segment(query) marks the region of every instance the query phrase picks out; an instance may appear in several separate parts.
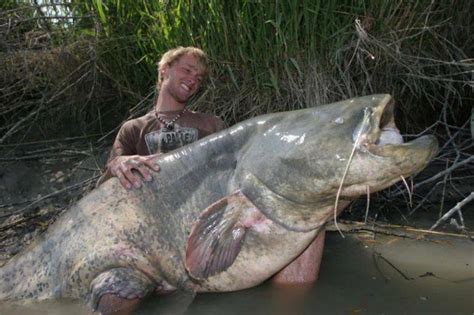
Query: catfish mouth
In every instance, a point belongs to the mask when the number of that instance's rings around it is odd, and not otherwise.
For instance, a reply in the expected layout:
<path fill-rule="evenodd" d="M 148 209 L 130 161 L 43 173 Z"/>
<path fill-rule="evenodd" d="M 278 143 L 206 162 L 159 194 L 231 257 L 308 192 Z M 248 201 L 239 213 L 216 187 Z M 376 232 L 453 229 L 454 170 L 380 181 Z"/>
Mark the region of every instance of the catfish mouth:
<path fill-rule="evenodd" d="M 380 104 L 372 108 L 368 107 L 364 108 L 364 118 L 353 131 L 353 141 L 361 150 L 380 157 L 389 157 L 393 156 L 395 151 L 399 151 L 401 149 L 408 150 L 421 147 L 430 148 L 433 152 L 437 146 L 434 136 L 424 136 L 405 143 L 401 134 L 395 123 L 394 117 L 395 101 L 391 96 L 388 95 L 381 100 Z"/>

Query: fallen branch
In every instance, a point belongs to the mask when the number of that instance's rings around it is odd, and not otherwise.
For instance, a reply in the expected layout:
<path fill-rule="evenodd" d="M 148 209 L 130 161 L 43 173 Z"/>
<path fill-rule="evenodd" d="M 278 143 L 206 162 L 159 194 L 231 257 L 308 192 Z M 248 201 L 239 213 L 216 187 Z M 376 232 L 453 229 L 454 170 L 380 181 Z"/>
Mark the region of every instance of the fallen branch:
<path fill-rule="evenodd" d="M 414 239 L 419 239 L 425 235 L 440 236 L 459 237 L 463 238 L 467 237 L 472 239 L 474 237 L 474 233 L 467 233 L 467 235 L 452 233 L 443 232 L 421 229 L 406 226 L 398 225 L 383 225 L 374 223 L 369 225 L 362 222 L 358 222 L 342 221 L 338 220 L 338 225 L 341 231 L 348 233 L 361 233 L 365 232 L 378 233 L 386 235 L 390 235 L 400 237 Z M 326 225 L 326 230 L 329 231 L 337 231 L 337 230 L 332 222 Z"/>
<path fill-rule="evenodd" d="M 385 280 L 386 283 L 389 279 L 384 275 L 379 266 L 378 260 L 382 260 L 392 268 L 406 280 L 414 280 L 414 278 L 410 277 L 409 277 L 402 271 L 397 267 L 381 254 L 374 250 L 373 255 L 373 259 L 376 269 L 382 276 Z"/>
<path fill-rule="evenodd" d="M 461 202 L 457 203 L 455 207 L 454 207 L 442 216 L 430 229 L 430 231 L 433 231 L 441 222 L 445 221 L 451 217 L 454 213 L 460 213 L 461 208 L 466 204 L 472 200 L 474 199 L 474 192 L 471 192 L 470 195 L 463 199 Z"/>

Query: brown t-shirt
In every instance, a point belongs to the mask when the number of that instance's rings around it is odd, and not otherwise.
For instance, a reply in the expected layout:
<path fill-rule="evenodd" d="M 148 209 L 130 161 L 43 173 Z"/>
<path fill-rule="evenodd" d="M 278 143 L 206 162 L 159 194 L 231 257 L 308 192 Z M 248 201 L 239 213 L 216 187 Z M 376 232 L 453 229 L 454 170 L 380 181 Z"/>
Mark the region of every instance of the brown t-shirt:
<path fill-rule="evenodd" d="M 225 123 L 220 119 L 214 115 L 186 110 L 173 124 L 171 128 L 167 128 L 167 126 L 156 119 L 154 110 L 138 118 L 127 121 L 122 125 L 115 139 L 108 161 L 109 162 L 118 156 L 131 155 L 149 155 L 157 153 L 165 153 L 193 142 L 206 136 L 221 130 L 226 127 Z M 176 111 L 158 112 L 159 117 L 166 122 L 172 121 L 182 110 Z M 107 169 L 103 176 L 99 180 L 98 185 L 111 177 L 109 170 Z"/>

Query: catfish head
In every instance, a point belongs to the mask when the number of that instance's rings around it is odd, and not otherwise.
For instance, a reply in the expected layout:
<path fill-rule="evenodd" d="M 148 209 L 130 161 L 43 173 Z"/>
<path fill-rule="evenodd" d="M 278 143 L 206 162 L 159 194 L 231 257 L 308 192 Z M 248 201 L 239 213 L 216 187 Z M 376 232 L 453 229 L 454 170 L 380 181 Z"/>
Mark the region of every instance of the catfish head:
<path fill-rule="evenodd" d="M 332 104 L 295 111 L 264 116 L 254 121 L 259 131 L 241 158 L 242 178 L 241 191 L 263 212 L 270 218 L 295 231 L 308 231 L 319 227 L 333 216 L 335 199 L 342 180 L 342 189 L 340 193 L 339 211 L 352 200 L 368 191 L 376 192 L 392 185 L 404 177 L 411 176 L 424 168 L 437 152 L 438 145 L 434 136 L 423 136 L 405 144 L 394 122 L 394 99 L 389 95 L 381 94 L 355 98 Z"/>

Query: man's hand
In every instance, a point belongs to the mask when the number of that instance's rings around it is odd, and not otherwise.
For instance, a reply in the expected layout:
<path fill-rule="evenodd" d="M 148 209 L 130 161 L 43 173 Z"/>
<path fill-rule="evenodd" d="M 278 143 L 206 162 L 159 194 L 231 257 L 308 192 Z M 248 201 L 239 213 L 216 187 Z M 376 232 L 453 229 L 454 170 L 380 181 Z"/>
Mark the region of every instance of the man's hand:
<path fill-rule="evenodd" d="M 118 156 L 111 161 L 108 166 L 112 175 L 113 176 L 117 177 L 124 188 L 129 189 L 133 187 L 140 188 L 142 184 L 142 180 L 151 182 L 152 178 L 150 170 L 159 171 L 160 169 L 159 165 L 155 162 L 156 155 L 143 156 L 135 155 L 129 156 Z"/>

